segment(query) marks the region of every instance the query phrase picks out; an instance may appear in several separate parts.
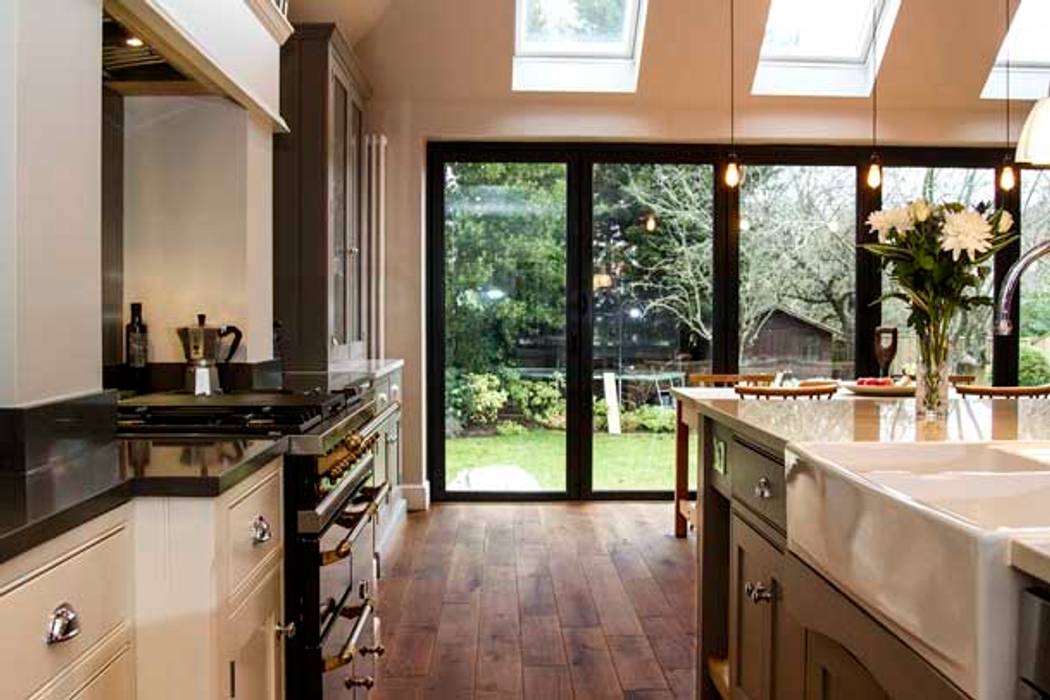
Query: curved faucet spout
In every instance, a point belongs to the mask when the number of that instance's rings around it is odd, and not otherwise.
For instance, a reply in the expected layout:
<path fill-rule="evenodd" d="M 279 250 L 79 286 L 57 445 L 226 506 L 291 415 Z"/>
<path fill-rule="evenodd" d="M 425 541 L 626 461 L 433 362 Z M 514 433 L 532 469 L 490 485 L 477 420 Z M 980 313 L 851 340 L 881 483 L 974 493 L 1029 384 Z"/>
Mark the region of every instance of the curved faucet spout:
<path fill-rule="evenodd" d="M 1011 318 L 1011 311 L 1012 303 L 1022 276 L 1028 267 L 1034 262 L 1050 253 L 1050 239 L 1047 239 L 1028 250 L 1009 268 L 1000 289 L 998 301 L 996 308 L 995 333 L 999 335 L 1010 335 L 1013 331 L 1013 324 Z"/>

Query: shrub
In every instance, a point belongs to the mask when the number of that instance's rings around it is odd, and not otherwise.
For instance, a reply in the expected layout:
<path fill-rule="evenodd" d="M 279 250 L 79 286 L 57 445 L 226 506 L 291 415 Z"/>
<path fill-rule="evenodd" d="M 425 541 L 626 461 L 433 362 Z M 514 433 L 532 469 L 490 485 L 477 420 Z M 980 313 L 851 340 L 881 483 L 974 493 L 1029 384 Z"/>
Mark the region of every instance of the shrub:
<path fill-rule="evenodd" d="M 1034 347 L 1021 345 L 1019 359 L 1018 383 L 1022 386 L 1035 386 L 1050 383 L 1050 364 L 1043 352 Z"/>
<path fill-rule="evenodd" d="M 665 433 L 674 431 L 675 415 L 674 410 L 654 405 L 644 404 L 633 410 L 621 412 L 621 431 L 626 432 L 642 432 Z"/>
<path fill-rule="evenodd" d="M 523 425 L 513 421 L 505 420 L 497 423 L 495 430 L 497 435 L 504 436 L 515 436 L 524 434 L 528 431 Z"/>
<path fill-rule="evenodd" d="M 549 380 L 538 380 L 524 379 L 516 372 L 511 371 L 503 375 L 504 386 L 511 407 L 530 423 L 547 424 L 561 414 L 564 425 L 565 401 L 564 397 L 565 387 L 564 375 L 555 372 Z"/>
<path fill-rule="evenodd" d="M 447 410 L 463 426 L 487 426 L 494 423 L 507 402 L 507 393 L 502 390 L 500 379 L 496 375 L 487 373 L 461 373 L 451 369 L 446 375 Z"/>
<path fill-rule="evenodd" d="M 593 404 L 593 431 L 605 431 L 608 427 L 608 403 L 603 399 L 596 399 Z"/>

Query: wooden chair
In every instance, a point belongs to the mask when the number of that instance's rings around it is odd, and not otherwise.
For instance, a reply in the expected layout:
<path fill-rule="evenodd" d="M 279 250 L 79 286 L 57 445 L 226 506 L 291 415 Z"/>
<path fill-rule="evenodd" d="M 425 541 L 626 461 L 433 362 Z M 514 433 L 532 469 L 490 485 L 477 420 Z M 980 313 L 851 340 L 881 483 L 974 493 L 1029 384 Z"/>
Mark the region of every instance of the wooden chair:
<path fill-rule="evenodd" d="M 751 386 L 767 386 L 772 383 L 776 375 L 771 373 L 729 374 L 691 373 L 686 376 L 686 385 L 692 387 L 732 387 L 741 384 Z"/>
<path fill-rule="evenodd" d="M 955 385 L 955 391 L 962 396 L 973 396 L 981 398 L 1043 398 L 1050 397 L 1050 385 L 1032 386 L 996 386 L 974 385 Z"/>
<path fill-rule="evenodd" d="M 825 383 L 821 384 L 812 384 L 805 386 L 783 387 L 759 386 L 750 386 L 738 385 L 735 389 L 736 393 L 743 398 L 750 397 L 761 399 L 779 398 L 784 399 L 829 399 L 837 393 L 839 388 L 838 383 Z"/>

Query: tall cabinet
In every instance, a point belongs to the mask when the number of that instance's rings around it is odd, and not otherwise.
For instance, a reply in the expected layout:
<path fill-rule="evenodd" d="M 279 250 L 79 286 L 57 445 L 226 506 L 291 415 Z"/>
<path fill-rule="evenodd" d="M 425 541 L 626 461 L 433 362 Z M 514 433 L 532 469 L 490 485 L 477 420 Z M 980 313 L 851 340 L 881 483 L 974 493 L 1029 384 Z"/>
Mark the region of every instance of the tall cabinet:
<path fill-rule="evenodd" d="M 275 317 L 284 369 L 294 371 L 322 371 L 340 360 L 363 358 L 367 353 L 369 328 L 373 327 L 369 262 L 374 256 L 368 231 L 365 192 L 366 156 L 362 112 L 370 91 L 351 50 L 333 24 L 300 24 L 281 50 L 281 111 L 291 132 L 274 137 L 274 257 Z"/>

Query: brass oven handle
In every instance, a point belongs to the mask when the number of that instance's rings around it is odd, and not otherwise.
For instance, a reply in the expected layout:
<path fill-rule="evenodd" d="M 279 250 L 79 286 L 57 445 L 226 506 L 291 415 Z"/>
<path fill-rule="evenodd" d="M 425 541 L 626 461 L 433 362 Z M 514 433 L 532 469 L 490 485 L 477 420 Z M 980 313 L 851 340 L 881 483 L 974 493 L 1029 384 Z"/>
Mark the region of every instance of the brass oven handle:
<path fill-rule="evenodd" d="M 358 434 L 364 438 L 372 437 L 387 420 L 391 416 L 400 411 L 400 402 L 392 402 L 370 421 L 366 425 L 362 427 Z"/>
<path fill-rule="evenodd" d="M 323 672 L 327 673 L 350 663 L 358 652 L 357 643 L 364 631 L 366 624 L 371 620 L 374 608 L 371 600 L 367 600 L 360 607 L 349 610 L 345 609 L 340 611 L 340 615 L 349 618 L 352 612 L 361 611 L 356 617 L 356 621 L 342 648 L 338 654 L 323 660 Z"/>
<path fill-rule="evenodd" d="M 336 523 L 345 527 L 349 527 L 349 531 L 334 549 L 321 552 L 321 566 L 326 566 L 344 559 L 352 553 L 353 543 L 360 535 L 374 513 L 374 509 L 371 504 L 370 507 L 363 511 L 360 518 L 354 521 L 348 522 L 343 519 L 346 515 L 336 519 Z"/>

